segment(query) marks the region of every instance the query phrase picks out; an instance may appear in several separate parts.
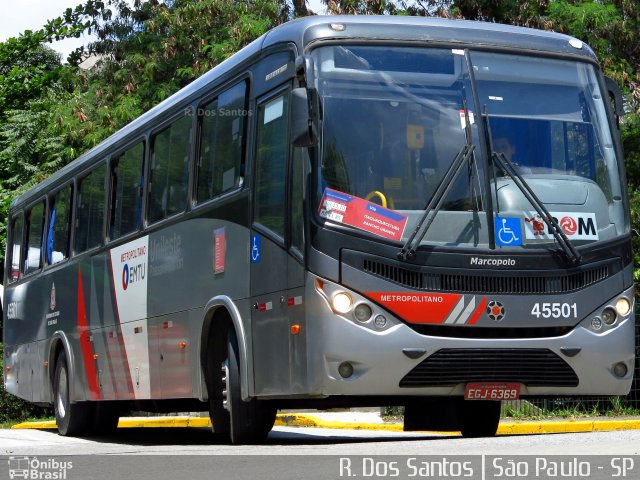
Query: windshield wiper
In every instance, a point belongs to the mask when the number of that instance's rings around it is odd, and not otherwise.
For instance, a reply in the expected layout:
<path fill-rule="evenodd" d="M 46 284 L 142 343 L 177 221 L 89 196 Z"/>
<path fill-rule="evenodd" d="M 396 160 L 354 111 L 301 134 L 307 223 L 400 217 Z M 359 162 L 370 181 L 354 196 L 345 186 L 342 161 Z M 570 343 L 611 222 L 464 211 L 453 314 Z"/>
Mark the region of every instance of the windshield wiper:
<path fill-rule="evenodd" d="M 492 151 L 491 155 L 498 168 L 507 174 L 547 225 L 550 231 L 571 263 L 576 264 L 580 263 L 581 257 L 577 250 L 545 206 L 539 199 L 528 184 L 522 177 L 517 170 L 512 161 L 508 159 L 504 153 Z"/>
<path fill-rule="evenodd" d="M 482 118 L 485 129 L 485 137 L 489 151 L 490 164 L 489 167 L 492 174 L 493 181 L 497 189 L 497 181 L 494 167 L 497 167 L 507 174 L 545 223 L 564 253 L 570 263 L 576 265 L 580 263 L 582 258 L 579 253 L 543 203 L 537 196 L 529 185 L 520 174 L 511 160 L 502 152 L 495 152 L 493 144 L 493 140 L 489 118 L 489 113 L 486 105 L 484 105 Z M 497 209 L 496 216 L 499 215 L 499 204 L 496 204 Z M 496 202 L 498 200 L 496 191 Z"/>
<path fill-rule="evenodd" d="M 466 101 L 464 103 L 466 143 L 458 153 L 446 173 L 442 181 L 425 207 L 424 212 L 417 223 L 413 231 L 397 255 L 399 259 L 406 260 L 415 258 L 416 250 L 422 240 L 433 222 L 437 214 L 440 210 L 445 199 L 466 163 L 472 158 L 475 147 L 472 142 L 471 135 L 471 129 Z"/>

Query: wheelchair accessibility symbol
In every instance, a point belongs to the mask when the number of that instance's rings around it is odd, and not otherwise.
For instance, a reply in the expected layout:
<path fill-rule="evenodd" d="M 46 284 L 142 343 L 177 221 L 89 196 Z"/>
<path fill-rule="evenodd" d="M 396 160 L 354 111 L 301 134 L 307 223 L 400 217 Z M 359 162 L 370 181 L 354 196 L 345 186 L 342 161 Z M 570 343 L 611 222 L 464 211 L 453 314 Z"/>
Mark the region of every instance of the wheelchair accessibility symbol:
<path fill-rule="evenodd" d="M 251 238 L 251 263 L 256 263 L 260 262 L 261 254 L 261 237 L 257 234 L 253 234 Z"/>
<path fill-rule="evenodd" d="M 521 223 L 520 218 L 496 217 L 494 220 L 494 226 L 496 245 L 501 246 L 521 246 L 522 242 Z"/>

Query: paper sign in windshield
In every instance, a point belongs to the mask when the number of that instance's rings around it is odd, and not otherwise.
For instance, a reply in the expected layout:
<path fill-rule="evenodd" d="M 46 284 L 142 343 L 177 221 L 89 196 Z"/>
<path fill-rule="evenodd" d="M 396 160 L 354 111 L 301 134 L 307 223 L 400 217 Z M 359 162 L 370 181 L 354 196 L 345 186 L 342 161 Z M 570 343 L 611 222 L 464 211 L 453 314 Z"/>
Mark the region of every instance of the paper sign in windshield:
<path fill-rule="evenodd" d="M 326 188 L 322 198 L 319 212 L 320 216 L 332 221 L 345 224 L 391 240 L 400 240 L 406 226 L 407 217 L 394 211 L 357 197 L 334 190 Z"/>

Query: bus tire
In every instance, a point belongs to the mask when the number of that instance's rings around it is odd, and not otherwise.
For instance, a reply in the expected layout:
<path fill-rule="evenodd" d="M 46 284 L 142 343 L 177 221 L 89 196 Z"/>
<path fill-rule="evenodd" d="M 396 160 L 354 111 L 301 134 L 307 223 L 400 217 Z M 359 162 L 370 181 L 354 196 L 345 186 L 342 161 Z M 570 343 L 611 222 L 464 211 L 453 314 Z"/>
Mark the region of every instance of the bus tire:
<path fill-rule="evenodd" d="M 230 327 L 228 335 L 228 359 L 223 363 L 225 393 L 222 394 L 226 401 L 226 407 L 229 412 L 230 422 L 230 437 L 232 444 L 252 444 L 264 441 L 274 425 L 276 413 L 276 409 L 267 402 L 254 399 L 247 402 L 242 400 L 241 395 L 239 347 L 235 330 Z"/>
<path fill-rule="evenodd" d="M 81 402 L 71 403 L 69 392 L 69 384 L 70 380 L 69 371 L 65 354 L 61 353 L 58 357 L 56 364 L 54 379 L 54 410 L 59 434 L 63 436 L 81 436 L 89 432 L 91 425 L 92 404 L 88 402 Z"/>
<path fill-rule="evenodd" d="M 460 428 L 463 437 L 471 438 L 486 437 L 491 437 L 496 435 L 500 419 L 501 405 L 501 401 L 492 401 L 475 400 L 471 401 L 463 401 L 460 406 L 459 416 Z"/>

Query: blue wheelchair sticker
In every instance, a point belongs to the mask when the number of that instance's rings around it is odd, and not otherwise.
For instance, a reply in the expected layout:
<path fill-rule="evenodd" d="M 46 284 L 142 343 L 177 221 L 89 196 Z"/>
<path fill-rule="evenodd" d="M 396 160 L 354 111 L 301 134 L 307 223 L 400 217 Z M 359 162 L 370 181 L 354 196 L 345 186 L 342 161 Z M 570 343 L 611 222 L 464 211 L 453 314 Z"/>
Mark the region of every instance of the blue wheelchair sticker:
<path fill-rule="evenodd" d="M 521 222 L 520 218 L 500 217 L 496 217 L 494 220 L 494 228 L 496 245 L 501 246 L 522 246 L 522 239 Z"/>
<path fill-rule="evenodd" d="M 261 258 L 261 237 L 257 234 L 253 234 L 251 238 L 251 249 L 250 253 L 251 257 L 251 263 L 259 263 Z"/>

